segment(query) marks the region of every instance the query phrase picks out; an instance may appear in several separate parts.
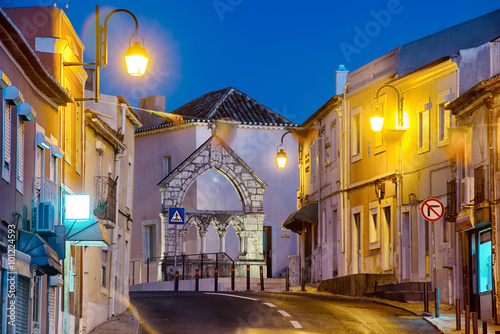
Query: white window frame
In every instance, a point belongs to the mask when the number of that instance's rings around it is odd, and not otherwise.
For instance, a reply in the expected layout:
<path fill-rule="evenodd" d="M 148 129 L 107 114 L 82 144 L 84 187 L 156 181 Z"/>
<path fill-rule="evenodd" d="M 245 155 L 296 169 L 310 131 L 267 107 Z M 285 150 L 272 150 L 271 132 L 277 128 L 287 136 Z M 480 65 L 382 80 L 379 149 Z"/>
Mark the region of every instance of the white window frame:
<path fill-rule="evenodd" d="M 171 166 L 171 156 L 164 156 L 163 159 L 163 178 L 165 178 L 172 171 Z"/>
<path fill-rule="evenodd" d="M 143 233 L 143 259 L 145 264 L 148 258 L 151 258 L 151 254 L 150 252 L 151 248 L 150 239 L 151 241 L 150 232 L 154 228 L 154 249 L 155 255 L 154 253 L 152 257 L 155 258 L 158 252 L 157 245 L 158 230 L 157 228 L 158 226 L 156 218 L 152 220 L 148 220 L 142 221 Z M 155 261 L 150 261 L 150 263 Z"/>
<path fill-rule="evenodd" d="M 330 161 L 332 164 L 337 161 L 337 155 L 338 157 L 337 149 L 338 145 L 337 144 L 338 137 L 337 132 L 338 131 L 337 126 L 337 122 L 333 121 L 331 125 L 331 133 L 330 146 L 330 150 L 331 154 Z"/>
<path fill-rule="evenodd" d="M 361 106 L 357 106 L 351 110 L 351 119 L 350 117 L 351 123 L 351 163 L 361 160 L 362 150 L 362 123 L 361 110 L 362 112 Z"/>
<path fill-rule="evenodd" d="M 452 116 L 451 111 L 446 109 L 446 107 L 451 101 L 452 97 L 451 88 L 438 92 L 437 100 L 438 110 L 438 148 L 450 144 L 450 130 L 452 126 Z"/>

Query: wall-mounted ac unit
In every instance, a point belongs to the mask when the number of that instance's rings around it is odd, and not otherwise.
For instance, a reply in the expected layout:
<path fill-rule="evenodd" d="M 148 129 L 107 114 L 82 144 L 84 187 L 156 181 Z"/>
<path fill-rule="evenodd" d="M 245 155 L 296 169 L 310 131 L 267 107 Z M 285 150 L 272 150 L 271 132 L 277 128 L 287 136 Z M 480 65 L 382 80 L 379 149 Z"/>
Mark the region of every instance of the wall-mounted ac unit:
<path fill-rule="evenodd" d="M 42 202 L 38 204 L 36 230 L 38 234 L 45 235 L 54 235 L 54 229 L 55 209 L 53 203 L 49 202 Z"/>
<path fill-rule="evenodd" d="M 461 180 L 460 196 L 461 194 L 461 205 L 464 206 L 469 205 L 473 205 L 474 203 L 474 178 L 472 177 L 466 177 Z"/>

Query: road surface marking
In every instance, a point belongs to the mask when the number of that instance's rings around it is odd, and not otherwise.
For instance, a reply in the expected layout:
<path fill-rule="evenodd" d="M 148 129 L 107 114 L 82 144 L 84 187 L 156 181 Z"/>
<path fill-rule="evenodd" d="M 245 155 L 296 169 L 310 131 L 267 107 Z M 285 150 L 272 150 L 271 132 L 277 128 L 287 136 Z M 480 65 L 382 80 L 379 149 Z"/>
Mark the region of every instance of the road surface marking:
<path fill-rule="evenodd" d="M 213 293 L 207 292 L 204 294 L 215 295 L 226 296 L 235 298 L 248 299 L 246 300 L 258 301 L 258 299 L 242 296 L 229 294 L 217 293 Z"/>
<path fill-rule="evenodd" d="M 303 328 L 302 327 L 299 323 L 298 321 L 290 321 L 293 326 L 297 329 Z"/>
<path fill-rule="evenodd" d="M 287 313 L 288 312 L 281 310 L 279 310 L 277 311 L 285 317 L 291 317 L 291 315 Z"/>
<path fill-rule="evenodd" d="M 276 308 L 276 306 L 274 304 L 270 303 L 264 303 L 264 305 L 268 305 L 267 306 L 272 308 Z"/>

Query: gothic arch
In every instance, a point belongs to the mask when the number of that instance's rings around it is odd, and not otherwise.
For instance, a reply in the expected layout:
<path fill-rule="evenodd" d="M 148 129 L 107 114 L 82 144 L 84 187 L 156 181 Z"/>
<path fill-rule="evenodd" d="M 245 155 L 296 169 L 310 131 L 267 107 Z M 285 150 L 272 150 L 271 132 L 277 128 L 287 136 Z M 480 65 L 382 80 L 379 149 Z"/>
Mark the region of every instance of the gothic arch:
<path fill-rule="evenodd" d="M 205 245 L 205 236 L 209 225 L 213 223 L 216 228 L 220 238 L 221 251 L 224 251 L 224 238 L 228 225 L 232 224 L 240 240 L 240 259 L 263 261 L 262 244 L 262 227 L 264 218 L 263 201 L 263 193 L 267 185 L 221 138 L 214 134 L 192 154 L 157 185 L 161 193 L 162 211 L 159 215 L 162 219 L 162 243 L 160 248 L 162 252 L 173 253 L 176 229 L 168 223 L 168 208 L 181 206 L 187 191 L 191 185 L 205 172 L 212 169 L 221 173 L 231 182 L 240 198 L 242 205 L 242 211 L 190 211 L 186 213 L 185 223 L 181 228 L 181 237 L 185 235 L 192 224 L 196 225 L 201 238 L 201 244 Z M 203 245 L 200 252 L 204 252 Z"/>

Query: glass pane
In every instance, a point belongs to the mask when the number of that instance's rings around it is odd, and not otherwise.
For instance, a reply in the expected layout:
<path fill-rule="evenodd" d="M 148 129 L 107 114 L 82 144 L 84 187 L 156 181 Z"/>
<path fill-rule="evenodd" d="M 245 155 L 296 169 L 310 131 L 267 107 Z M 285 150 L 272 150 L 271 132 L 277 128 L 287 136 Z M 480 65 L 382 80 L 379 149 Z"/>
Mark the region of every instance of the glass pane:
<path fill-rule="evenodd" d="M 479 293 L 490 291 L 492 290 L 492 268 L 491 229 L 486 231 L 481 232 L 479 236 L 478 262 L 479 272 Z"/>

